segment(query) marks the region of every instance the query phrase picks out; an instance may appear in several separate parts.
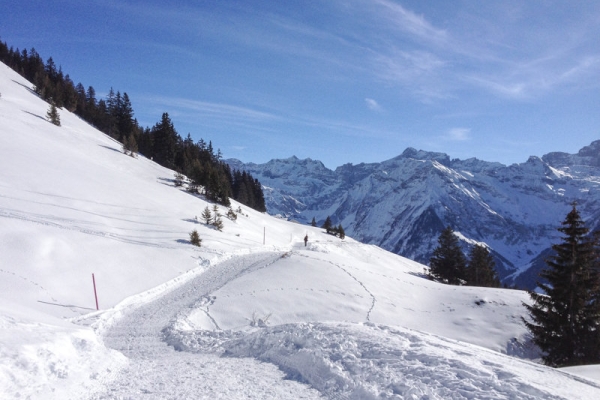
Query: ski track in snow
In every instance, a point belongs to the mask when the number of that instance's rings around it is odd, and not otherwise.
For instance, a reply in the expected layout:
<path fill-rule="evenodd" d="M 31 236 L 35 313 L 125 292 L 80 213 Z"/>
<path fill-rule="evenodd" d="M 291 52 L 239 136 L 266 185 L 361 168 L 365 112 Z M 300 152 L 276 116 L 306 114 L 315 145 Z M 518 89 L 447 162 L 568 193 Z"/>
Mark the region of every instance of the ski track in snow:
<path fill-rule="evenodd" d="M 190 398 L 213 399 L 245 399 L 249 398 L 266 399 L 315 399 L 321 397 L 317 391 L 297 382 L 283 379 L 284 375 L 276 366 L 249 358 L 243 359 L 222 357 L 209 349 L 198 353 L 178 351 L 166 342 L 167 328 L 203 301 L 210 300 L 209 295 L 236 277 L 267 267 L 287 253 L 260 253 L 229 259 L 210 268 L 201 275 L 128 313 L 108 327 L 103 335 L 106 346 L 122 352 L 131 362 L 111 381 L 105 383 L 105 390 L 93 395 L 92 399 L 179 399 Z"/>
<path fill-rule="evenodd" d="M 345 273 L 355 281 L 367 292 L 370 297 L 372 301 L 369 309 L 366 314 L 366 321 L 370 321 L 370 315 L 375 306 L 376 302 L 376 298 L 373 294 L 365 285 L 365 284 L 353 275 L 345 268 L 341 265 L 337 263 L 330 261 L 325 261 L 341 270 Z M 303 255 L 298 253 L 293 253 L 307 258 L 310 258 L 306 255 Z"/>

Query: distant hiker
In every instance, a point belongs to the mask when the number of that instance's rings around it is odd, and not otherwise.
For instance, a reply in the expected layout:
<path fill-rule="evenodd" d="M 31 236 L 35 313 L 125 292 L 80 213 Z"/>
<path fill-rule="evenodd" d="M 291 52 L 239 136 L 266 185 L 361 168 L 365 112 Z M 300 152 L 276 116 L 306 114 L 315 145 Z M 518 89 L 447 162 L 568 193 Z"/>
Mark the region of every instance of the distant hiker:
<path fill-rule="evenodd" d="M 308 237 L 307 233 L 304 238 L 305 248 L 307 245 Z"/>

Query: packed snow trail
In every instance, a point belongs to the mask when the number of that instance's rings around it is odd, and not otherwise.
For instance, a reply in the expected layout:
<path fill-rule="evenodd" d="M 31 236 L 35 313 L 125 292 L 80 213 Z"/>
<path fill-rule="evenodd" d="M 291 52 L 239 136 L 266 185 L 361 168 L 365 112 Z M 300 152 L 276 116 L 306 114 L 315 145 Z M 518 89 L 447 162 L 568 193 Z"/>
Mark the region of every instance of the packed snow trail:
<path fill-rule="evenodd" d="M 194 353 L 177 351 L 165 342 L 164 330 L 186 311 L 191 311 L 197 303 L 228 282 L 242 275 L 265 267 L 283 257 L 285 253 L 259 253 L 230 259 L 213 266 L 196 278 L 154 300 L 126 314 L 109 328 L 104 335 L 105 345 L 121 352 L 130 360 L 129 365 L 119 372 L 113 381 L 107 383 L 103 392 L 92 395 L 92 399 L 247 399 L 251 398 L 264 399 L 315 399 L 321 397 L 317 391 L 295 381 L 285 380 L 285 376 L 276 366 L 249 358 L 223 358 L 216 353 L 204 352 Z"/>

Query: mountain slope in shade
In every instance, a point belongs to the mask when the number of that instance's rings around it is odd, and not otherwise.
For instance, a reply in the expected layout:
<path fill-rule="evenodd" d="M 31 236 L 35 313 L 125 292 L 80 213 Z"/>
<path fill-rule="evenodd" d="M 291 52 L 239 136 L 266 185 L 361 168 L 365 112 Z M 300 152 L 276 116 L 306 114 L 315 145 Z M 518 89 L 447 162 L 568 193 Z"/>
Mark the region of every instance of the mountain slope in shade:
<path fill-rule="evenodd" d="M 523 163 L 508 166 L 476 159 L 452 160 L 445 154 L 407 149 L 399 156 L 381 163 L 344 165 L 333 171 L 326 168 L 319 161 L 297 159 L 273 160 L 264 164 L 244 164 L 235 159 L 227 161 L 234 167 L 249 171 L 264 184 L 268 213 L 308 224 L 314 216 L 320 225 L 330 215 L 335 225 L 341 223 L 348 234 L 365 243 L 375 244 L 393 252 L 424 263 L 428 262 L 441 230 L 449 225 L 457 232 L 467 248 L 474 243 L 485 243 L 495 256 L 499 274 L 506 283 L 531 288 L 535 286 L 537 270 L 527 271 L 527 267 L 560 238 L 556 229 L 575 200 L 590 229 L 600 224 L 600 141 L 596 141 L 574 154 L 553 152 L 540 158 L 533 156 Z"/>

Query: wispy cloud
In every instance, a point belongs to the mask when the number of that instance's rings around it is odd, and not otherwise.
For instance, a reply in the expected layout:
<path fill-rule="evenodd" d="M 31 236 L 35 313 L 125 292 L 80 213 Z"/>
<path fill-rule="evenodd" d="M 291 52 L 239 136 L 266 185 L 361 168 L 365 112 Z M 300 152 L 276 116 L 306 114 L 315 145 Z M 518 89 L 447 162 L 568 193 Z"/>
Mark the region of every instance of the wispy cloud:
<path fill-rule="evenodd" d="M 488 4 L 473 10 L 464 10 L 455 16 L 449 15 L 450 21 L 441 28 L 430 19 L 390 0 L 374 0 L 368 8 L 377 19 L 379 36 L 372 34 L 370 40 L 379 40 L 379 46 L 373 46 L 373 72 L 381 79 L 407 88 L 415 97 L 425 102 L 454 97 L 458 92 L 473 91 L 513 100 L 534 99 L 568 86 L 598 85 L 596 77 L 600 72 L 600 52 L 592 42 L 592 38 L 600 34 L 597 22 L 600 18 L 597 7 L 590 7 L 589 15 L 580 14 L 581 20 L 579 25 L 548 23 L 544 12 L 528 6 L 502 5 Z M 540 23 L 531 25 L 532 18 Z"/>
<path fill-rule="evenodd" d="M 267 112 L 255 110 L 250 108 L 227 104 L 209 102 L 173 97 L 151 96 L 153 97 L 147 97 L 143 100 L 157 104 L 182 110 L 192 111 L 196 114 L 214 118 L 235 120 L 240 119 L 260 121 L 271 120 L 275 120 L 279 118 L 275 115 Z"/>
<path fill-rule="evenodd" d="M 458 127 L 460 128 L 453 128 L 449 130 L 448 131 L 445 136 L 446 140 L 457 141 L 465 141 L 470 139 L 470 135 L 471 129 L 469 128 L 462 128 Z"/>
<path fill-rule="evenodd" d="M 447 40 L 447 34 L 445 30 L 436 28 L 422 16 L 416 14 L 398 4 L 388 0 L 376 0 L 374 3 L 383 7 L 381 16 L 385 18 L 392 23 L 395 28 L 399 30 L 407 33 L 413 36 L 431 43 L 441 44 Z"/>
<path fill-rule="evenodd" d="M 378 103 L 376 100 L 369 98 L 365 98 L 365 103 L 368 109 L 375 111 L 381 111 L 382 109 L 382 108 Z"/>
<path fill-rule="evenodd" d="M 465 81 L 471 84 L 482 88 L 498 96 L 513 99 L 522 100 L 533 99 L 555 90 L 563 86 L 579 85 L 583 84 L 598 87 L 600 83 L 594 77 L 600 75 L 600 55 L 594 56 L 585 56 L 569 61 L 546 58 L 532 62 L 519 63 L 505 70 L 499 70 L 495 73 L 469 75 L 464 77 Z"/>
<path fill-rule="evenodd" d="M 598 55 L 586 56 L 577 61 L 576 65 L 569 68 L 565 71 L 561 73 L 559 77 L 559 81 L 565 81 L 578 78 L 578 77 L 585 76 L 591 77 L 597 82 L 598 82 L 597 78 L 599 74 L 600 70 L 600 54 L 596 54 Z"/>

